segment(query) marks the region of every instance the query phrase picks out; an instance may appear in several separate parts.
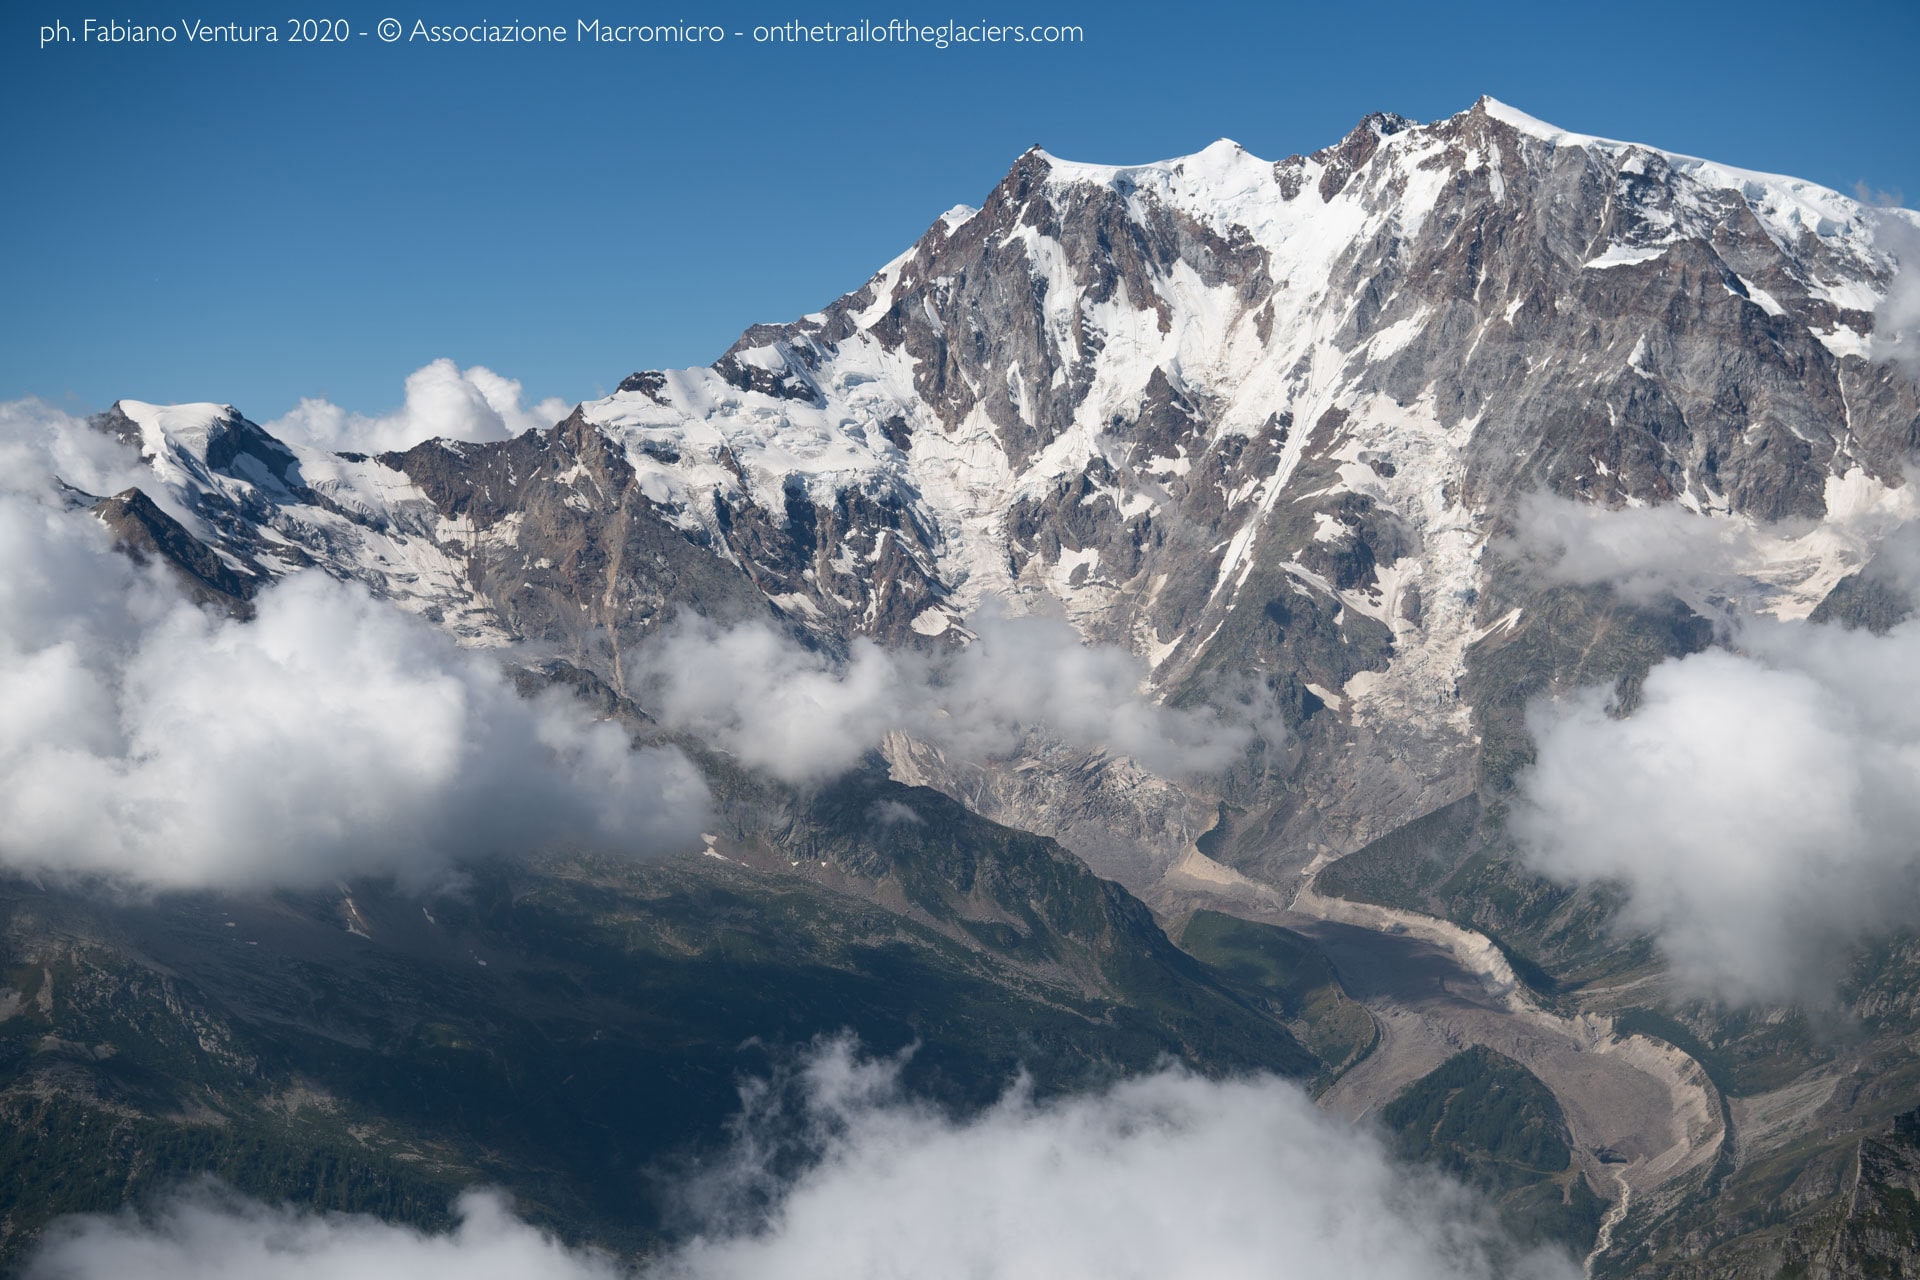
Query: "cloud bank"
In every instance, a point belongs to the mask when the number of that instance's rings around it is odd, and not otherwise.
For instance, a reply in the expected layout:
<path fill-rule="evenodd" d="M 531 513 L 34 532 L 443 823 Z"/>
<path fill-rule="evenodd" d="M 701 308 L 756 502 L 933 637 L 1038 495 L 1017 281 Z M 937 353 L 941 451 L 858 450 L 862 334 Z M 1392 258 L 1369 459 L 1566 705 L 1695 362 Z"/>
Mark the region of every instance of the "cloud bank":
<path fill-rule="evenodd" d="M 1734 1001 L 1829 1001 L 1856 947 L 1883 930 L 1920 925 L 1920 622 L 1905 623 L 1884 636 L 1808 624 L 1759 621 L 1741 627 L 1737 652 L 1715 650 L 1655 665 L 1645 682 L 1641 704 L 1623 719 L 1608 714 L 1609 689 L 1592 689 L 1529 709 L 1537 761 L 1523 779 L 1511 826 L 1534 866 L 1568 882 L 1617 881 L 1628 891 L 1622 924 L 1652 933 L 1683 984 Z"/>
<path fill-rule="evenodd" d="M 1257 701 L 1237 716 L 1157 705 L 1140 692 L 1145 672 L 1134 656 L 1116 647 L 1086 645 L 1068 622 L 1051 617 L 1008 617 L 988 611 L 970 622 L 978 638 L 958 652 L 937 658 L 889 650 L 865 639 L 855 641 L 847 661 L 837 664 L 761 623 L 724 629 L 685 615 L 634 654 L 626 668 L 645 702 L 668 725 L 693 733 L 749 764 L 792 782 L 818 781 L 846 770 L 896 729 L 966 759 L 1008 754 L 1032 731 L 1070 745 L 1129 756 L 1157 774 L 1178 775 L 1217 771 L 1235 762 L 1259 736 L 1278 743 L 1284 731 Z"/>
<path fill-rule="evenodd" d="M 812 1163 L 756 1214 L 733 1214 L 724 1195 L 709 1201 L 703 1233 L 652 1264 L 626 1273 L 595 1254 L 558 1248 L 487 1195 L 466 1195 L 455 1231 L 434 1236 L 351 1217 L 315 1217 L 190 1194 L 145 1221 L 129 1216 L 79 1218 L 57 1225 L 28 1265 L 29 1280 L 118 1280 L 125 1275 L 261 1280 L 434 1279 L 605 1280 L 620 1274 L 643 1280 L 861 1280 L 912 1275 L 923 1280 L 996 1280 L 1043 1276 L 1069 1280 L 1230 1280 L 1234 1277 L 1341 1276 L 1359 1280 L 1478 1280 L 1495 1275 L 1564 1280 L 1580 1274 L 1569 1258 L 1516 1254 L 1473 1195 L 1441 1177 L 1396 1166 L 1371 1136 L 1319 1113 L 1295 1085 L 1269 1078 L 1215 1084 L 1175 1070 L 1125 1082 L 1098 1093 L 1039 1103 L 1019 1087 L 977 1117 L 953 1120 L 902 1095 L 895 1064 L 861 1061 L 844 1041 L 827 1047 L 806 1066 L 800 1080 L 798 1125 L 815 1145 Z M 768 1134 L 785 1120 L 779 1089 L 750 1095 L 729 1175 L 737 1188 L 767 1178 Z"/>
<path fill-rule="evenodd" d="M 108 495 L 142 483 L 151 483 L 153 476 L 134 451 L 108 434 L 91 429 L 84 418 L 71 415 L 38 400 L 0 402 L 0 495 L 40 502 L 50 501 L 58 493 L 58 480 L 90 494 Z"/>
<path fill-rule="evenodd" d="M 92 483 L 114 479 L 116 443 L 72 425 L 10 406 L 0 425 L 0 817 L 0 864 L 38 872 L 96 875 L 147 886 L 240 888 L 321 883 L 358 873 L 390 873 L 417 884 L 439 875 L 458 857 L 573 843 L 644 853 L 692 842 L 706 813 L 705 784 L 677 751 L 632 751 L 623 729 L 591 721 L 559 692 L 532 702 L 516 696 L 493 657 L 462 650 L 435 628 L 315 571 L 295 575 L 261 593 L 249 623 L 192 608 L 160 569 L 142 570 L 111 549 L 105 527 L 58 489 L 51 467 Z"/>
<path fill-rule="evenodd" d="M 304 399 L 287 415 L 263 425 L 281 439 L 330 451 L 353 451 L 371 454 L 402 450 L 425 440 L 437 438 L 476 442 L 506 440 L 530 430 L 548 428 L 568 415 L 571 406 L 557 397 L 522 406 L 523 385 L 479 365 L 461 371 L 454 361 L 442 357 L 406 377 L 404 405 L 389 414 L 370 416 L 350 412 L 323 399 Z"/>
<path fill-rule="evenodd" d="M 178 1196 L 145 1222 L 132 1216 L 70 1219 L 52 1225 L 26 1273 L 38 1280 L 119 1280 L 136 1276 L 151 1280 L 615 1280 L 625 1274 L 606 1259 L 586 1251 L 569 1250 L 514 1216 L 503 1197 L 487 1192 L 467 1193 L 456 1204 L 457 1227 L 443 1235 L 420 1233 L 361 1216 L 323 1216 L 249 1202 L 206 1186 Z"/>

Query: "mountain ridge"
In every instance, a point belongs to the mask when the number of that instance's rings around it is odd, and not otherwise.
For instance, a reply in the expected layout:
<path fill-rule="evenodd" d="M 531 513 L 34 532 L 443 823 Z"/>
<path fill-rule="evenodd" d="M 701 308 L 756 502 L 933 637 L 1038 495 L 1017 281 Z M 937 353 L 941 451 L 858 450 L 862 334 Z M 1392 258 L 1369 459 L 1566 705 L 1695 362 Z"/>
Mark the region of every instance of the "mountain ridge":
<path fill-rule="evenodd" d="M 1747 606 L 1801 616 L 1872 553 L 1841 508 L 1892 500 L 1902 456 L 1920 444 L 1920 392 L 1900 367 L 1869 359 L 1873 306 L 1892 278 L 1865 206 L 1819 187 L 1558 130 L 1486 98 L 1466 112 L 1425 126 L 1380 113 L 1328 148 L 1269 164 L 1224 141 L 1191 156 L 1142 166 L 1084 166 L 1029 150 L 975 212 L 947 215 L 861 287 L 797 322 L 752 327 L 708 369 L 638 372 L 549 431 L 498 444 L 425 443 L 378 459 L 306 454 L 301 483 L 321 502 L 283 501 L 270 465 L 202 466 L 171 512 L 200 503 L 218 549 L 284 569 L 309 560 L 437 617 L 471 642 L 533 641 L 622 684 L 622 653 L 683 607 L 730 621 L 765 616 L 833 650 L 860 634 L 905 647 L 955 643 L 983 600 L 1064 612 L 1085 637 L 1133 651 L 1158 697 L 1209 699 L 1226 669 L 1254 671 L 1300 737 L 1306 808 L 1279 817 L 1285 845 L 1350 850 L 1475 789 L 1476 709 L 1459 694 L 1474 650 L 1519 624 L 1527 604 L 1489 614 L 1513 494 L 1540 489 L 1603 505 L 1672 504 L 1765 528 L 1829 515 L 1836 545 L 1811 548 L 1748 594 Z M 1215 795 L 1167 809 L 1164 794 L 1132 826 L 1164 830 L 1094 863 L 1143 890 L 1209 826 Z M 247 542 L 268 506 L 283 525 L 272 548 Z M 1033 827 L 1041 816 L 1015 799 L 998 816 Z"/>

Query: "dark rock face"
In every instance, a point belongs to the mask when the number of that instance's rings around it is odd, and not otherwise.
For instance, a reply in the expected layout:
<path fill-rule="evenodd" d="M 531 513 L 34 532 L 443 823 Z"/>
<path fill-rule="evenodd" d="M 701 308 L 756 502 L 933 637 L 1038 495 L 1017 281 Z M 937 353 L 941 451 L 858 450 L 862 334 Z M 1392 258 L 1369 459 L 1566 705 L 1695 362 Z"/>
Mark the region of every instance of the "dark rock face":
<path fill-rule="evenodd" d="M 138 488 L 133 488 L 97 502 L 90 508 L 113 533 L 115 546 L 139 564 L 166 563 L 196 603 L 214 605 L 240 617 L 251 616 L 250 598 L 265 581 L 263 576 L 240 573 L 227 565 L 212 549 L 194 537 Z"/>
<path fill-rule="evenodd" d="M 1810 621 L 1838 624 L 1849 629 L 1864 628 L 1876 634 L 1884 634 L 1914 615 L 1916 589 L 1920 589 L 1920 529 L 1909 527 L 1899 530 L 1887 539 L 1864 568 L 1841 579 L 1810 613 Z"/>
<path fill-rule="evenodd" d="M 1875 634 L 1883 635 L 1913 614 L 1913 603 L 1897 584 L 1864 571 L 1842 579 L 1808 617 L 1813 622 L 1834 623 L 1849 629 L 1866 629 Z"/>
<path fill-rule="evenodd" d="M 1643 1278 L 1676 1276 L 1712 1280 L 1765 1276 L 1793 1276 L 1816 1280 L 1872 1280 L 1913 1275 L 1920 1266 L 1920 1148 L 1913 1130 L 1913 1112 L 1895 1118 L 1892 1133 L 1883 1122 L 1871 1136 L 1826 1143 L 1796 1168 L 1774 1170 L 1767 1204 L 1696 1202 L 1655 1227 L 1626 1260 L 1603 1273 Z"/>
<path fill-rule="evenodd" d="M 1920 1151 L 1909 1115 L 1906 1129 L 1885 1139 L 1862 1141 L 1857 1152 L 1857 1177 L 1845 1219 L 1823 1261 L 1826 1269 L 1811 1272 L 1836 1279 L 1845 1278 L 1912 1274 L 1920 1269 Z"/>

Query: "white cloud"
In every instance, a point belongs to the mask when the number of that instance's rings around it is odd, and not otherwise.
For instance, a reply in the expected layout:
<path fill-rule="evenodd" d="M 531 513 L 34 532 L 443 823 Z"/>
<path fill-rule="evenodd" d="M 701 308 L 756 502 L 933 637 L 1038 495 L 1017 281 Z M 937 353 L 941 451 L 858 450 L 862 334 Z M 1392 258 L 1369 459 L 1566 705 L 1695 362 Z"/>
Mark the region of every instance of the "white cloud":
<path fill-rule="evenodd" d="M 405 404 L 389 414 L 369 416 L 350 412 L 323 399 L 305 399 L 285 416 L 264 425 L 269 432 L 287 441 L 333 451 L 353 451 L 371 454 L 402 450 L 425 440 L 437 438 L 477 442 L 509 439 L 528 430 L 548 428 L 568 414 L 571 406 L 557 397 L 522 407 L 522 384 L 478 365 L 461 371 L 453 360 L 441 358 L 415 371 L 405 379 Z"/>
<path fill-rule="evenodd" d="M 53 494 L 56 476 L 78 489 L 97 495 L 108 495 L 152 479 L 151 475 L 134 452 L 110 435 L 90 429 L 86 421 L 36 399 L 0 403 L 0 494 L 22 495 L 40 502 Z"/>
<path fill-rule="evenodd" d="M 1516 505 L 1513 536 L 1503 546 L 1538 583 L 1608 584 L 1625 599 L 1642 604 L 1675 595 L 1704 617 L 1745 613 L 1787 618 L 1806 617 L 1840 579 L 1871 564 L 1870 575 L 1908 591 L 1920 578 L 1920 483 L 1888 485 L 1857 470 L 1828 479 L 1824 519 L 1759 522 L 1743 515 L 1697 513 L 1677 504 L 1613 509 L 1542 493 L 1526 494 Z"/>
<path fill-rule="evenodd" d="M 1874 310 L 1874 330 L 1869 355 L 1876 360 L 1894 360 L 1906 364 L 1912 372 L 1920 373 L 1920 222 L 1907 210 L 1883 210 L 1875 219 L 1875 247 L 1895 258 L 1898 268 L 1886 295 Z"/>
<path fill-rule="evenodd" d="M 1680 980 L 1695 989 L 1736 1001 L 1828 1000 L 1856 946 L 1881 930 L 1920 922 L 1920 623 L 1906 623 L 1885 636 L 1801 623 L 1753 622 L 1738 633 L 1740 652 L 1711 651 L 1654 666 L 1639 705 L 1625 718 L 1609 716 L 1604 688 L 1533 706 L 1528 720 L 1538 747 L 1537 762 L 1523 778 L 1511 826 L 1536 867 L 1567 882 L 1618 881 L 1628 890 L 1622 923 L 1654 934 Z"/>
<path fill-rule="evenodd" d="M 1397 1167 L 1370 1135 L 1318 1112 L 1297 1086 L 1268 1077 L 1217 1083 L 1172 1070 L 1090 1094 L 1040 1102 L 1019 1087 L 981 1114 L 958 1121 L 902 1095 L 895 1064 L 861 1061 L 844 1041 L 824 1048 L 801 1072 L 797 1116 L 782 1113 L 782 1089 L 751 1090 L 733 1161 L 707 1189 L 701 1235 L 631 1274 L 649 1280 L 872 1280 L 899 1276 L 951 1280 L 1159 1280 L 1342 1276 L 1357 1280 L 1463 1280 L 1488 1276 L 1573 1278 L 1579 1268 L 1559 1255 L 1516 1256 L 1476 1197 L 1438 1175 Z M 517 1280 L 600 1280 L 613 1270 L 594 1254 L 560 1250 L 484 1196 L 461 1200 L 462 1225 L 439 1237 L 346 1217 L 321 1218 L 209 1201 L 204 1195 L 177 1202 L 153 1218 L 83 1218 L 58 1225 L 27 1268 L 30 1280 L 116 1280 L 126 1275 L 299 1280 L 516 1276 Z M 767 1161 L 784 1131 L 798 1128 L 811 1158 L 792 1182 L 771 1181 Z M 770 1209 L 744 1212 L 728 1191 L 772 1190 Z"/>
<path fill-rule="evenodd" d="M 1607 582 L 1628 599 L 1645 600 L 1677 591 L 1691 593 L 1723 589 L 1746 568 L 1761 565 L 1777 553 L 1776 548 L 1809 530 L 1796 524 L 1762 528 L 1744 517 L 1706 516 L 1676 504 L 1613 509 L 1543 493 L 1525 494 L 1517 505 L 1512 548 L 1526 556 L 1533 570 L 1545 581 L 1586 584 Z"/>
<path fill-rule="evenodd" d="M 0 421 L 0 581 L 0 865 L 57 873 L 92 874 L 149 886 L 238 888 L 323 882 L 354 873 L 391 873 L 418 884 L 467 854 L 516 853 L 560 841 L 645 853 L 694 840 L 707 810 L 704 783 L 677 751 L 632 751 L 623 729 L 591 721 L 559 692 L 533 702 L 517 697 L 493 656 L 462 650 L 436 628 L 316 572 L 300 573 L 262 592 L 250 623 L 190 606 L 160 569 L 141 570 L 110 549 L 107 530 L 83 508 L 67 508 L 47 468 L 65 460 L 96 481 L 120 465 L 89 436 L 46 432 L 75 424 L 10 407 Z"/>
<path fill-rule="evenodd" d="M 969 760 L 1012 752 L 1030 730 L 1075 746 L 1130 756 L 1152 771 L 1174 775 L 1223 769 L 1245 752 L 1259 731 L 1277 743 L 1283 730 L 1255 704 L 1236 717 L 1157 705 L 1141 693 L 1144 671 L 1133 655 L 1115 647 L 1086 645 L 1065 620 L 984 613 L 971 621 L 977 639 L 957 652 L 937 659 L 883 648 L 867 639 L 856 640 L 846 661 L 837 663 L 760 623 L 722 629 L 697 618 L 683 617 L 635 653 L 627 666 L 648 705 L 669 725 L 694 733 L 751 765 L 792 781 L 817 781 L 843 771 L 895 729 Z"/>
<path fill-rule="evenodd" d="M 777 1197 L 772 1213 L 752 1228 L 717 1231 L 683 1248 L 658 1270 L 676 1280 L 793 1280 L 910 1275 L 935 1280 L 994 1280 L 999 1277 L 1122 1278 L 1348 1276 L 1360 1280 L 1443 1280 L 1491 1275 L 1504 1243 L 1477 1201 L 1455 1183 L 1394 1165 L 1371 1134 L 1319 1113 L 1296 1085 L 1269 1077 L 1214 1083 L 1174 1069 L 1098 1092 L 1044 1101 L 1017 1087 L 986 1112 L 959 1122 L 902 1096 L 894 1064 L 859 1061 L 843 1041 L 828 1047 L 805 1068 L 805 1127 L 820 1143 L 819 1161 Z M 751 1111 L 740 1153 L 748 1186 L 765 1163 Z M 1577 1275 L 1570 1263 L 1542 1255 L 1519 1265 L 1519 1275 Z"/>

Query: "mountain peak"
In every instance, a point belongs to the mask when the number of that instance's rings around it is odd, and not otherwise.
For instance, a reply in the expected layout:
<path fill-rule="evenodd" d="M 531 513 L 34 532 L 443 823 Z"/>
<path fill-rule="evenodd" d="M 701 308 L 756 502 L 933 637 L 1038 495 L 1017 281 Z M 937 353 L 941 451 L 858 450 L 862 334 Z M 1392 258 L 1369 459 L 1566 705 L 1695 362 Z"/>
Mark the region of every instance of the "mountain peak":
<path fill-rule="evenodd" d="M 232 405 L 204 402 L 161 405 L 130 399 L 120 399 L 110 409 L 107 415 L 123 438 L 138 443 L 144 453 L 159 454 L 170 440 L 200 456 L 205 456 L 209 441 L 233 423 L 243 420 Z"/>
<path fill-rule="evenodd" d="M 1611 141 L 1562 129 L 1488 95 L 1483 95 L 1466 114 L 1479 115 L 1506 125 L 1521 133 L 1555 145 L 1580 146 L 1599 144 L 1617 147 L 1630 145 Z"/>
<path fill-rule="evenodd" d="M 1271 182 L 1271 162 L 1254 155 L 1232 139 L 1222 138 L 1191 154 L 1142 163 L 1113 165 L 1066 160 L 1037 149 L 1022 157 L 1022 162 L 1034 157 L 1045 162 L 1047 183 L 1060 186 L 1087 185 L 1117 188 L 1139 185 L 1162 186 L 1172 182 L 1204 201 L 1213 196 L 1227 196 Z"/>
<path fill-rule="evenodd" d="M 1370 113 L 1362 118 L 1359 127 L 1369 129 L 1379 136 L 1386 137 L 1405 131 L 1416 126 L 1417 122 L 1396 112 L 1382 111 Z"/>
<path fill-rule="evenodd" d="M 120 399 L 112 407 L 129 418 L 142 424 L 151 423 L 170 431 L 203 429 L 217 422 L 236 416 L 235 407 L 230 404 L 207 402 L 193 402 L 162 405 L 130 399 Z"/>

